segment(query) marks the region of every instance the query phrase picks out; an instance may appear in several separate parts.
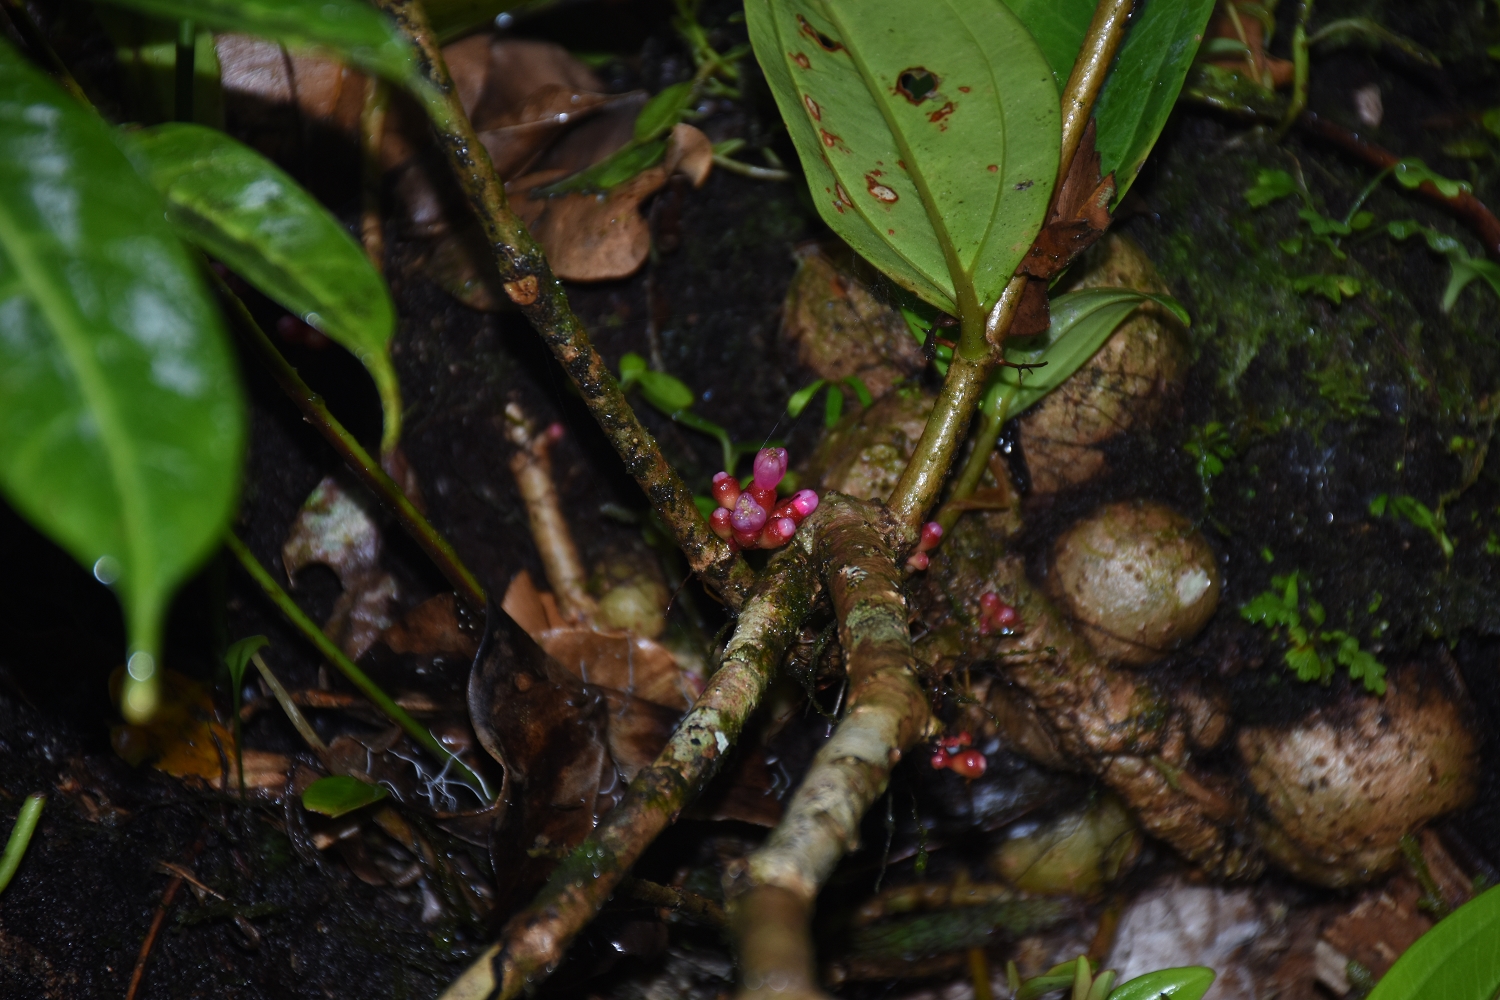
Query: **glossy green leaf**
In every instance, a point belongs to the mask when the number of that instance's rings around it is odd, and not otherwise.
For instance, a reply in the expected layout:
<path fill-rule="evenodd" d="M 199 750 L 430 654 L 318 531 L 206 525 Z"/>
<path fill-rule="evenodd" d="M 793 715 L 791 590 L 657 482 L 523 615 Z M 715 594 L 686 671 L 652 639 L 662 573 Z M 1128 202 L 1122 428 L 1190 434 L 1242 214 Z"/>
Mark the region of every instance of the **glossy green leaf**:
<path fill-rule="evenodd" d="M 1488 890 L 1455 911 L 1412 944 L 1369 994 L 1370 1000 L 1490 1000 L 1500 989 L 1500 887 Z"/>
<path fill-rule="evenodd" d="M 830 385 L 825 396 L 824 419 L 825 427 L 832 428 L 838 423 L 842 415 L 845 400 L 842 392 L 837 385 Z"/>
<path fill-rule="evenodd" d="M 263 635 L 255 635 L 240 640 L 230 646 L 225 652 L 224 659 L 230 675 L 237 702 L 239 689 L 242 685 L 244 673 L 254 654 L 269 645 L 269 639 Z"/>
<path fill-rule="evenodd" d="M 1051 67 L 1058 90 L 1062 90 L 1070 75 L 1096 7 L 1094 0 L 1006 0 L 1006 4 L 1030 31 Z"/>
<path fill-rule="evenodd" d="M 399 383 L 388 352 L 395 325 L 395 310 L 385 283 L 355 239 L 309 192 L 261 154 L 218 131 L 197 125 L 172 123 L 125 133 L 124 144 L 138 170 L 167 200 L 169 220 L 184 239 L 200 247 L 264 293 L 350 351 L 365 365 L 375 382 L 385 411 L 385 451 L 399 440 L 401 409 Z"/>
<path fill-rule="evenodd" d="M 1045 364 L 1045 367 L 1024 371 L 1011 367 L 1000 367 L 994 377 L 991 398 L 1002 393 L 1006 398 L 1007 413 L 1015 415 L 1035 404 L 1085 364 L 1100 348 L 1117 327 L 1139 307 L 1149 301 L 1163 305 L 1185 324 L 1190 321 L 1182 307 L 1172 299 L 1124 288 L 1095 288 L 1064 294 L 1050 301 L 1051 324 L 1048 330 L 1031 338 L 1008 341 L 1005 348 L 1006 359 L 1013 364 Z M 985 406 L 992 408 L 997 400 L 987 397 Z"/>
<path fill-rule="evenodd" d="M 232 513 L 245 435 L 244 405 L 227 342 L 196 265 L 164 219 L 164 205 L 114 144 L 111 130 L 0 40 L 0 486 L 13 506 L 118 592 L 125 607 L 131 647 L 123 704 L 128 719 L 148 718 L 155 706 L 162 615 L 176 585 L 213 547 Z"/>
<path fill-rule="evenodd" d="M 1419 187 L 1425 182 L 1430 182 L 1445 197 L 1452 198 L 1464 193 L 1472 193 L 1472 186 L 1466 182 L 1452 179 L 1435 172 L 1421 159 L 1413 157 L 1400 160 L 1391 169 L 1392 176 L 1403 188 L 1414 189 Z"/>
<path fill-rule="evenodd" d="M 414 51 L 391 20 L 361 0 L 102 0 L 107 3 L 173 21 L 187 20 L 220 31 L 233 31 L 260 36 L 293 47 L 322 47 L 377 75 L 411 85 L 420 79 Z"/>
<path fill-rule="evenodd" d="M 606 191 L 634 177 L 661 162 L 665 157 L 667 145 L 666 140 L 655 140 L 643 143 L 632 141 L 600 162 L 553 183 L 537 189 L 532 195 L 546 197 L 572 192 Z"/>
<path fill-rule="evenodd" d="M 818 379 L 814 382 L 793 394 L 790 398 L 787 405 L 787 414 L 794 418 L 799 416 L 811 401 L 816 394 L 827 382 L 823 379 Z"/>
<path fill-rule="evenodd" d="M 1109 1000 L 1192 1000 L 1199 1000 L 1205 994 L 1216 978 L 1215 971 L 1200 965 L 1160 970 L 1132 979 L 1113 990 L 1109 995 Z"/>
<path fill-rule="evenodd" d="M 826 223 L 874 265 L 922 299 L 951 314 L 988 308 L 997 298 L 1041 226 L 1056 176 L 1060 137 L 1059 94 L 1045 56 L 1011 10 L 991 0 L 934 0 L 917 9 L 902 0 L 874 0 L 856 5 L 823 0 L 747 0 L 746 17 L 752 44 L 803 163 L 812 197 Z"/>
<path fill-rule="evenodd" d="M 310 811 L 336 818 L 386 798 L 389 792 L 382 786 L 369 784 L 347 776 L 336 775 L 318 779 L 305 789 L 301 798 L 304 808 Z"/>
<path fill-rule="evenodd" d="M 1099 153 L 1101 174 L 1115 173 L 1116 203 L 1129 190 L 1171 114 L 1202 39 L 1216 0 L 1147 0 L 1137 14 L 1096 103 L 1096 147 Z"/>
<path fill-rule="evenodd" d="M 681 121 L 682 115 L 687 109 L 695 87 L 692 81 L 685 81 L 666 88 L 651 98 L 639 113 L 634 125 L 634 137 L 637 142 L 646 142 L 663 136 Z"/>
<path fill-rule="evenodd" d="M 424 6 L 431 26 L 442 44 L 446 44 L 472 31 L 489 26 L 498 15 L 515 8 L 526 6 L 539 6 L 537 0 L 426 0 Z"/>

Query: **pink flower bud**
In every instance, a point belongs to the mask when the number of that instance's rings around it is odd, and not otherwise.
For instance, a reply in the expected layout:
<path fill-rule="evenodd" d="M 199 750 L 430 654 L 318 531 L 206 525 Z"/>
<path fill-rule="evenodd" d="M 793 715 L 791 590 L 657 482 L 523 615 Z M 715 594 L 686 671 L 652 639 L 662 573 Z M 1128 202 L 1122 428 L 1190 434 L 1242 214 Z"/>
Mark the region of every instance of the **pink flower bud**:
<path fill-rule="evenodd" d="M 783 545 L 793 537 L 797 529 L 796 521 L 788 517 L 773 518 L 768 522 L 761 535 L 761 547 L 766 548 L 777 548 Z"/>
<path fill-rule="evenodd" d="M 819 506 L 819 497 L 810 489 L 803 489 L 794 494 L 790 501 L 793 512 L 790 516 L 799 521 L 811 515 Z"/>
<path fill-rule="evenodd" d="M 765 448 L 758 452 L 754 461 L 754 485 L 761 490 L 773 489 L 783 480 L 788 464 L 787 453 L 784 448 Z"/>
<path fill-rule="evenodd" d="M 756 533 L 747 533 L 736 530 L 733 533 L 733 541 L 739 548 L 746 549 L 754 549 L 759 547 L 758 536 Z"/>
<path fill-rule="evenodd" d="M 928 551 L 936 548 L 944 534 L 942 526 L 936 522 L 927 522 L 922 527 L 918 547 L 919 551 Z"/>
<path fill-rule="evenodd" d="M 1003 628 L 1008 629 L 1013 628 L 1021 622 L 1021 617 L 1014 607 L 1003 604 L 993 616 L 995 622 Z"/>
<path fill-rule="evenodd" d="M 1002 606 L 1002 602 L 996 593 L 992 592 L 986 592 L 980 596 L 979 601 L 981 606 L 982 612 L 987 615 L 993 615 Z"/>
<path fill-rule="evenodd" d="M 915 552 L 906 559 L 906 565 L 911 569 L 915 571 L 923 571 L 927 569 L 930 563 L 928 555 L 923 552 Z"/>
<path fill-rule="evenodd" d="M 721 507 L 714 510 L 710 518 L 710 525 L 715 534 L 723 541 L 730 541 L 733 536 L 731 520 L 732 516 L 730 509 Z"/>
<path fill-rule="evenodd" d="M 763 488 L 752 483 L 746 491 L 755 501 L 758 505 L 768 511 L 776 507 L 776 487 Z"/>
<path fill-rule="evenodd" d="M 731 515 L 732 526 L 735 532 L 753 535 L 764 526 L 768 518 L 767 510 L 758 503 L 748 491 L 739 496 Z"/>
<path fill-rule="evenodd" d="M 712 495 L 721 508 L 733 509 L 741 493 L 741 489 L 737 481 L 728 472 L 722 471 L 713 476 L 711 491 Z"/>
<path fill-rule="evenodd" d="M 563 426 L 560 422 L 555 422 L 546 427 L 545 434 L 549 441 L 554 442 L 560 441 L 566 432 Z"/>

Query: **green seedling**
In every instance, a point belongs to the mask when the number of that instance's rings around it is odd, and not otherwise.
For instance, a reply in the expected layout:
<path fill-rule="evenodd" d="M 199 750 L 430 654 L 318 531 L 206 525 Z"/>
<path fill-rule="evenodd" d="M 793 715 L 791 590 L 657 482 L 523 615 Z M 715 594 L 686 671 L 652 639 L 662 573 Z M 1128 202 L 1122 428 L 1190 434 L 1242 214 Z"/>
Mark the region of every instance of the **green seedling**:
<path fill-rule="evenodd" d="M 1324 246 L 1340 261 L 1348 257 L 1338 244 L 1341 238 L 1369 228 L 1374 222 L 1373 214 L 1359 209 L 1366 195 L 1357 200 L 1343 219 L 1331 219 L 1317 210 L 1308 191 L 1300 178 L 1280 169 L 1263 169 L 1258 172 L 1255 183 L 1244 193 L 1251 208 L 1261 208 L 1294 195 L 1300 199 L 1302 206 L 1298 211 L 1298 219 L 1306 225 L 1311 240 Z M 1301 234 L 1278 243 L 1283 250 L 1292 255 L 1300 253 L 1306 242 Z M 1301 291 L 1313 290 L 1322 292 L 1323 288 L 1314 283 L 1297 289 Z M 1358 291 L 1356 282 L 1354 291 L 1342 291 L 1342 295 L 1351 295 Z"/>
<path fill-rule="evenodd" d="M 1450 277 L 1440 304 L 1444 312 L 1451 311 L 1461 292 L 1474 280 L 1481 279 L 1496 295 L 1500 297 L 1500 265 L 1486 259 L 1472 257 L 1456 239 L 1413 220 L 1399 220 L 1388 223 L 1387 231 L 1392 238 L 1402 240 L 1418 235 L 1422 236 L 1431 250 L 1446 257 L 1450 265 Z"/>
<path fill-rule="evenodd" d="M 1430 534 L 1438 544 L 1445 558 L 1452 559 L 1456 547 L 1446 531 L 1445 517 L 1441 509 L 1435 511 L 1409 495 L 1401 494 L 1394 495 L 1382 494 L 1371 501 L 1368 510 L 1373 517 L 1384 517 L 1388 511 L 1392 517 L 1402 520 Z"/>
<path fill-rule="evenodd" d="M 377 802 L 387 797 L 388 793 L 383 786 L 375 785 L 342 775 L 335 775 L 317 779 L 305 789 L 300 798 L 305 809 L 333 818 L 339 817 Z"/>
<path fill-rule="evenodd" d="M 1196 469 L 1205 498 L 1209 499 L 1212 479 L 1224 471 L 1226 461 L 1232 460 L 1236 455 L 1225 426 L 1217 421 L 1194 428 L 1182 449 L 1196 460 Z"/>
<path fill-rule="evenodd" d="M 862 408 L 868 408 L 873 402 L 873 398 L 863 381 L 856 376 L 851 376 L 835 383 L 820 378 L 792 395 L 787 404 L 787 414 L 794 418 L 800 415 L 819 391 L 826 387 L 824 414 L 824 425 L 831 428 L 836 425 L 842 416 L 845 399 L 841 386 L 847 386 L 854 394 Z"/>
<path fill-rule="evenodd" d="M 620 363 L 620 386 L 622 390 L 639 389 L 641 397 L 651 406 L 675 422 L 715 438 L 721 447 L 725 470 L 733 474 L 739 457 L 757 452 L 759 445 L 735 443 L 725 428 L 692 412 L 691 407 L 697 398 L 695 392 L 679 379 L 667 373 L 651 370 L 642 356 L 630 351 L 622 357 Z"/>
<path fill-rule="evenodd" d="M 1319 274 L 1299 277 L 1293 280 L 1293 290 L 1304 293 L 1313 292 L 1322 296 L 1335 305 L 1341 304 L 1344 298 L 1353 296 L 1359 293 L 1362 287 L 1360 282 L 1351 276 L 1345 275 Z"/>
<path fill-rule="evenodd" d="M 0 857 L 0 892 L 4 891 L 12 879 L 24 856 L 39 820 L 46 798 L 43 794 L 37 793 L 28 796 L 23 803 L 3 853 Z"/>
<path fill-rule="evenodd" d="M 241 798 L 245 796 L 242 745 L 241 704 L 244 674 L 255 653 L 269 645 L 269 639 L 263 635 L 256 635 L 237 641 L 226 650 L 224 660 L 229 673 L 231 688 L 232 718 L 236 767 Z"/>
<path fill-rule="evenodd" d="M 1013 1000 L 1035 1000 L 1068 989 L 1067 1000 L 1193 1000 L 1200 1000 L 1217 977 L 1212 969 L 1196 966 L 1163 969 L 1146 974 L 1115 987 L 1118 972 L 1107 970 L 1095 974 L 1095 965 L 1082 955 L 1074 960 L 1060 964 L 1029 980 L 1021 980 L 1013 961 L 1007 964 L 1007 978 Z"/>
<path fill-rule="evenodd" d="M 1332 680 L 1337 667 L 1344 667 L 1352 679 L 1362 681 L 1367 691 L 1378 694 L 1385 693 L 1385 667 L 1371 654 L 1361 648 L 1357 638 L 1346 631 L 1322 628 L 1326 620 L 1326 612 L 1301 583 L 1299 571 L 1273 577 L 1270 588 L 1241 607 L 1240 614 L 1246 621 L 1263 626 L 1288 643 L 1283 662 L 1304 682 L 1317 681 L 1326 685 Z"/>

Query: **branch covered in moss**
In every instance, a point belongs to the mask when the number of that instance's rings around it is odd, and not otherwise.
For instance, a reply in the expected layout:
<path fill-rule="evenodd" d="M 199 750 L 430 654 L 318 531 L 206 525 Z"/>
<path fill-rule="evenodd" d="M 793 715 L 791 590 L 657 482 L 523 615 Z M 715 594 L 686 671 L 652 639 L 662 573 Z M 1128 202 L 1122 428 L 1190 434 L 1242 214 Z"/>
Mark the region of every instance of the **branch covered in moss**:
<path fill-rule="evenodd" d="M 909 543 L 909 534 L 881 507 L 833 494 L 824 501 L 830 513 L 818 532 L 814 557 L 826 578 L 846 658 L 849 688 L 848 711 L 830 740 L 819 751 L 781 821 L 765 844 L 751 855 L 741 883 L 732 888 L 731 923 L 741 970 L 740 1000 L 821 996 L 816 984 L 809 928 L 813 902 L 840 859 L 855 844 L 862 815 L 886 789 L 892 767 L 914 743 L 926 735 L 932 718 L 928 699 L 916 677 L 900 573 L 891 541 Z"/>
<path fill-rule="evenodd" d="M 821 510 L 808 520 L 814 531 L 803 531 L 773 557 L 745 603 L 720 667 L 655 761 L 636 775 L 621 802 L 606 814 L 588 838 L 561 863 L 531 905 L 510 919 L 496 942 L 444 993 L 441 1000 L 509 1000 L 540 981 L 561 959 L 575 936 L 591 921 L 647 847 L 669 826 L 714 776 L 764 694 L 772 676 L 810 610 L 818 588 L 806 542 L 815 532 Z"/>
<path fill-rule="evenodd" d="M 539 247 L 523 222 L 509 209 L 502 183 L 461 104 L 438 45 L 419 0 L 377 0 L 377 6 L 392 16 L 417 48 L 424 75 L 434 96 L 426 103 L 438 142 L 484 232 L 507 293 L 547 343 L 625 464 L 678 542 L 694 571 L 712 585 L 732 607 L 739 607 L 751 587 L 754 575 L 746 562 L 713 534 L 684 482 L 668 462 L 623 395 L 615 377 L 599 355 Z"/>

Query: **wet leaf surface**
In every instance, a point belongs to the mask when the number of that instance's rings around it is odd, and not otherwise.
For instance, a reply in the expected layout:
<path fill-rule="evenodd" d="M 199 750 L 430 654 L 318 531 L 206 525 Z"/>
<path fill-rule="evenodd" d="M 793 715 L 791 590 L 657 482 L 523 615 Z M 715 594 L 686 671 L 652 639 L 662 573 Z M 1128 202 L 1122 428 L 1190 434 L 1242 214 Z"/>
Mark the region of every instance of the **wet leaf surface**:
<path fill-rule="evenodd" d="M 245 431 L 243 401 L 221 324 L 190 257 L 165 222 L 162 203 L 120 153 L 107 126 L 29 65 L 9 43 L 0 44 L 0 306 L 7 318 L 0 344 L 0 417 L 8 427 L 0 451 L 0 481 L 10 502 L 119 594 L 125 606 L 134 660 L 125 709 L 132 718 L 147 718 L 154 707 L 162 614 L 178 583 L 208 554 L 227 522 L 236 492 Z"/>
<path fill-rule="evenodd" d="M 329 776 L 315 781 L 302 792 L 301 801 L 304 808 L 332 818 L 337 818 L 377 802 L 388 794 L 384 788 L 344 776 Z"/>
<path fill-rule="evenodd" d="M 352 352 L 369 371 L 389 409 L 386 423 L 400 426 L 401 408 L 399 387 L 388 351 L 395 324 L 395 311 L 383 279 L 348 231 L 298 183 L 259 153 L 216 130 L 189 124 L 169 124 L 125 133 L 125 146 L 138 168 L 169 205 L 169 218 L 184 241 L 197 245 L 272 299 Z"/>
<path fill-rule="evenodd" d="M 858 13 L 820 0 L 753 0 L 745 9 L 752 42 L 802 161 L 815 204 L 829 226 L 874 265 L 930 304 L 956 316 L 962 299 L 971 295 L 987 308 L 996 299 L 1040 227 L 1057 175 L 1059 132 L 1057 90 L 1042 52 L 1007 7 L 946 1 L 929 5 L 918 19 L 897 2 L 862 5 Z"/>

